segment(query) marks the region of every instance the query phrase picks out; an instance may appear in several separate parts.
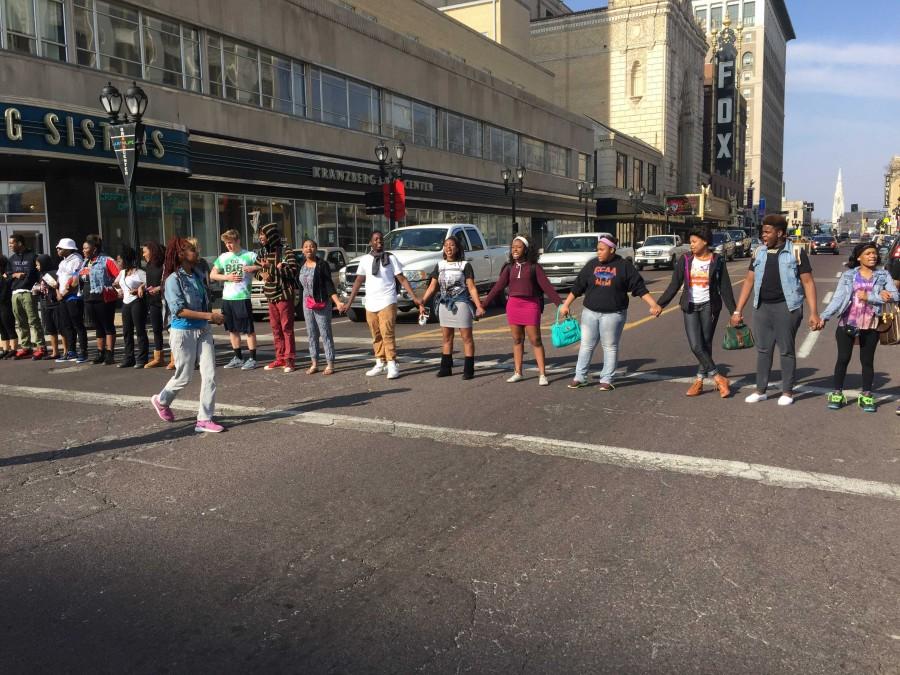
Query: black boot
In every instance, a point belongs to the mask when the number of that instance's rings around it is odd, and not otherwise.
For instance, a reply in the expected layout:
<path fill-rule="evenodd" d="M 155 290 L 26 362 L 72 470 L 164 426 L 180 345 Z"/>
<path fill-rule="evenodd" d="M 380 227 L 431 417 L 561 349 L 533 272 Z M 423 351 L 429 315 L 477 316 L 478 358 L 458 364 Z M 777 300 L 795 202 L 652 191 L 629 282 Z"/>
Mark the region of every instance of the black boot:
<path fill-rule="evenodd" d="M 104 364 L 106 357 L 104 349 L 98 349 L 96 357 L 92 360 L 92 364 L 97 365 Z"/>
<path fill-rule="evenodd" d="M 115 363 L 114 358 L 114 350 L 110 349 L 111 350 L 106 350 L 105 355 L 105 362 L 104 360 L 105 365 L 112 365 Z"/>
<path fill-rule="evenodd" d="M 437 374 L 437 377 L 446 377 L 452 375 L 452 367 L 453 359 L 452 355 L 442 354 L 441 359 L 441 363 L 439 371 Z"/>
<path fill-rule="evenodd" d="M 120 363 L 118 365 L 119 368 L 132 368 L 136 367 L 136 363 L 133 356 L 126 355 L 125 359 Z"/>
<path fill-rule="evenodd" d="M 467 380 L 474 378 L 474 363 L 475 361 L 474 356 L 465 356 L 464 361 L 463 374 L 462 379 Z"/>

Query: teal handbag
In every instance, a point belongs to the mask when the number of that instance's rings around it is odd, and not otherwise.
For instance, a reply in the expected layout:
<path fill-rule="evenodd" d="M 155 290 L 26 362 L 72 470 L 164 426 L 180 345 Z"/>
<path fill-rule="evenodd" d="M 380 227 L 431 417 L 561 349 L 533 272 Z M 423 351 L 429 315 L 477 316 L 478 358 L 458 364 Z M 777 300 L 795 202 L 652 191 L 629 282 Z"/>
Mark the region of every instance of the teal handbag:
<path fill-rule="evenodd" d="M 573 344 L 580 341 L 581 335 L 580 324 L 571 314 L 562 321 L 560 321 L 559 316 L 560 307 L 557 307 L 555 323 L 551 326 L 551 339 L 552 343 L 555 348 L 562 348 Z"/>

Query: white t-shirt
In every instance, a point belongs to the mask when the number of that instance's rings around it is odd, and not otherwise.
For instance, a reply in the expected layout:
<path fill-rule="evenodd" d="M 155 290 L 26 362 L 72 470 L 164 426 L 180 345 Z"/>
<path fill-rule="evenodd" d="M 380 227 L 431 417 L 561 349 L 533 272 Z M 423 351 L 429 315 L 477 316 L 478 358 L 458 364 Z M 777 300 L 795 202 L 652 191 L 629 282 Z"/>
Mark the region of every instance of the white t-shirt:
<path fill-rule="evenodd" d="M 121 270 L 119 274 L 116 278 L 116 282 L 123 292 L 123 304 L 129 304 L 137 298 L 136 291 L 140 286 L 146 284 L 146 275 L 145 271 L 141 269 L 132 270 L 130 275 L 126 276 L 126 270 Z"/>
<path fill-rule="evenodd" d="M 709 302 L 710 298 L 710 289 L 709 291 L 711 263 L 713 259 L 711 256 L 707 261 L 702 261 L 693 256 L 691 265 L 690 278 L 691 301 L 694 305 Z"/>
<path fill-rule="evenodd" d="M 357 273 L 365 276 L 365 295 L 364 304 L 366 311 L 377 312 L 398 302 L 395 276 L 402 273 L 402 267 L 399 261 L 394 255 L 390 254 L 390 264 L 386 266 L 380 266 L 377 275 L 372 274 L 372 266 L 375 258 L 370 254 L 366 254 L 361 258 L 358 266 Z"/>

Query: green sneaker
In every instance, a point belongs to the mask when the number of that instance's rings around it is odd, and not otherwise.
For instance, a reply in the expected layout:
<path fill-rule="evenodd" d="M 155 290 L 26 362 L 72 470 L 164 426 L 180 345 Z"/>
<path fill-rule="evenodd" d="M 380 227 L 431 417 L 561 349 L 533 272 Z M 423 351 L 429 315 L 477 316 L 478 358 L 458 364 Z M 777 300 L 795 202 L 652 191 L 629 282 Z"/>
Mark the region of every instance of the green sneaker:
<path fill-rule="evenodd" d="M 874 413 L 876 410 L 875 400 L 873 396 L 862 393 L 858 398 L 857 404 L 862 410 L 864 412 Z"/>
<path fill-rule="evenodd" d="M 827 409 L 837 410 L 846 405 L 847 401 L 846 396 L 841 392 L 833 392 L 827 395 Z"/>

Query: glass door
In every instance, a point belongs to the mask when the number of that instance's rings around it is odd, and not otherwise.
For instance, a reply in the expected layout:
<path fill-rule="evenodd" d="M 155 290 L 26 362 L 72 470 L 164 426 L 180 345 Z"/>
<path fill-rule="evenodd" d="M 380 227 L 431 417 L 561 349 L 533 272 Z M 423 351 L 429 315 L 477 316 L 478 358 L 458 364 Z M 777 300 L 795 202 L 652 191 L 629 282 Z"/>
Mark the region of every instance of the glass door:
<path fill-rule="evenodd" d="M 15 234 L 19 234 L 24 238 L 26 248 L 34 252 L 39 254 L 43 253 L 48 254 L 50 245 L 47 238 L 47 229 L 45 225 L 0 225 L 0 236 L 2 236 L 2 250 L 4 255 L 9 256 L 12 252 L 9 243 L 9 238 Z"/>

